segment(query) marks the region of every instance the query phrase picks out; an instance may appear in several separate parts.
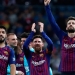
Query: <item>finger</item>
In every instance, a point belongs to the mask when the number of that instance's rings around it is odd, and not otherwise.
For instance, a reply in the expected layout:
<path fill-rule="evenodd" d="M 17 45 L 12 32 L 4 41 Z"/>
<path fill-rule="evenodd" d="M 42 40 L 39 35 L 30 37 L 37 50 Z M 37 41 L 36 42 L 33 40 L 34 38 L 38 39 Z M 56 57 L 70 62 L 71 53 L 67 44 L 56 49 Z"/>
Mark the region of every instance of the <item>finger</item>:
<path fill-rule="evenodd" d="M 40 24 L 38 25 L 43 26 L 43 23 L 41 22 L 38 23 Z"/>
<path fill-rule="evenodd" d="M 38 22 L 38 25 L 41 25 L 42 22 Z"/>
<path fill-rule="evenodd" d="M 36 32 L 35 28 L 34 31 L 35 32 Z"/>
<path fill-rule="evenodd" d="M 32 26 L 35 27 L 35 23 L 33 23 Z"/>
<path fill-rule="evenodd" d="M 35 27 L 35 23 L 32 24 L 32 29 L 36 28 Z"/>

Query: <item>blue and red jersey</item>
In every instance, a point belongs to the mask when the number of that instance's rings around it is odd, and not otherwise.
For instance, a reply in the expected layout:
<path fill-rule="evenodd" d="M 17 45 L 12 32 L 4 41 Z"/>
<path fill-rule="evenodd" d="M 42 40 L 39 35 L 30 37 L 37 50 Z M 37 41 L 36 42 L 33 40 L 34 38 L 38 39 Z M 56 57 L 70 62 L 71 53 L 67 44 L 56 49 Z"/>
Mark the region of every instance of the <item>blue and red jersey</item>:
<path fill-rule="evenodd" d="M 31 32 L 31 33 L 25 42 L 23 48 L 26 58 L 28 62 L 30 71 L 30 75 L 50 75 L 49 68 L 50 63 L 50 59 L 51 53 L 53 49 L 53 44 L 49 37 L 43 32 L 41 34 L 45 39 L 48 44 L 47 50 L 44 50 L 38 54 L 34 52 L 32 52 L 28 49 L 29 43 L 30 43 L 33 36 L 34 36 L 34 32 Z"/>
<path fill-rule="evenodd" d="M 13 51 L 10 47 L 6 46 L 2 48 L 0 48 L 0 75 L 6 75 L 7 73 L 7 68 L 8 64 L 11 65 L 11 64 L 15 64 L 15 60 L 14 49 Z"/>
<path fill-rule="evenodd" d="M 53 16 L 50 8 L 48 4 L 46 7 L 46 11 L 49 19 L 49 21 L 52 27 L 54 32 L 55 32 L 58 37 L 60 41 L 61 47 L 61 56 L 60 69 L 61 72 L 71 72 L 75 71 L 75 37 L 71 38 L 67 35 L 69 34 L 67 34 L 63 31 L 60 29 Z"/>
<path fill-rule="evenodd" d="M 16 61 L 16 69 L 17 71 L 21 71 L 25 74 L 23 75 L 27 75 L 26 74 L 24 63 L 24 53 L 22 52 L 21 54 L 17 54 Z"/>

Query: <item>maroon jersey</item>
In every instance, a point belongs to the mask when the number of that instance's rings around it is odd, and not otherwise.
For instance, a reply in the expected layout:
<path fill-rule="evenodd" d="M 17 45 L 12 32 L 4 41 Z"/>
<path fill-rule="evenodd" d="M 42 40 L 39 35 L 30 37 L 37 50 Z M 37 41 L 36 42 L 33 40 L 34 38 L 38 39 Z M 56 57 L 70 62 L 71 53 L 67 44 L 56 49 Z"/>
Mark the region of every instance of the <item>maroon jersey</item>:
<path fill-rule="evenodd" d="M 37 75 L 35 74 L 40 75 L 51 75 L 49 73 L 49 69 L 48 65 L 49 63 L 45 52 L 41 52 L 39 55 L 35 53 L 32 53 L 31 61 L 30 66 L 30 74 L 33 75 Z"/>
<path fill-rule="evenodd" d="M 74 38 L 70 38 L 67 36 L 63 38 L 62 44 L 61 48 L 62 46 L 61 51 L 61 60 L 62 58 L 61 63 L 61 71 L 75 71 L 75 36 Z"/>
<path fill-rule="evenodd" d="M 26 75 L 26 73 L 24 65 L 24 53 L 22 51 L 22 53 L 17 55 L 16 62 L 16 70 L 21 71 L 25 74 L 23 75 Z"/>
<path fill-rule="evenodd" d="M 15 64 L 15 60 L 14 49 L 13 51 L 10 47 L 6 46 L 2 48 L 0 48 L 0 75 L 7 75 L 7 69 L 8 63 L 10 65 L 11 64 Z"/>

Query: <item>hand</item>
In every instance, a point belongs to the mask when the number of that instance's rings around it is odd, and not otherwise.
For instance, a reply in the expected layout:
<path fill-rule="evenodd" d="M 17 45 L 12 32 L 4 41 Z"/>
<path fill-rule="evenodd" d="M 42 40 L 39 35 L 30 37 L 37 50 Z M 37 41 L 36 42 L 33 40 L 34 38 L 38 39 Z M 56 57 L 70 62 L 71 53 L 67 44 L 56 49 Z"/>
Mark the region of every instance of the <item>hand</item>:
<path fill-rule="evenodd" d="M 35 23 L 33 23 L 32 26 L 31 30 L 34 32 L 36 32 L 35 27 Z"/>
<path fill-rule="evenodd" d="M 45 6 L 50 5 L 48 4 L 52 1 L 50 0 L 44 0 L 44 4 Z"/>
<path fill-rule="evenodd" d="M 44 24 L 42 22 L 38 22 L 38 25 L 40 25 L 40 32 L 43 32 Z"/>
<path fill-rule="evenodd" d="M 23 75 L 25 74 L 21 71 L 18 71 L 18 74 L 16 75 Z"/>

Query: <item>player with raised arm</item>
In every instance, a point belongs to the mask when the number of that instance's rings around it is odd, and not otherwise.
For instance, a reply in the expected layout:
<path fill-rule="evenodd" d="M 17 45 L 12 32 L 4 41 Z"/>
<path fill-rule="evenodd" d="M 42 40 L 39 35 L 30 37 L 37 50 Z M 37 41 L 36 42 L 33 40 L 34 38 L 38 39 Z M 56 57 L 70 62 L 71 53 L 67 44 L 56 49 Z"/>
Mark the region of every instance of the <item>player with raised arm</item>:
<path fill-rule="evenodd" d="M 66 29 L 67 33 L 66 33 L 60 29 L 54 18 L 52 14 L 51 9 L 49 5 L 51 1 L 52 0 L 44 0 L 44 3 L 48 17 L 50 23 L 54 32 L 55 32 L 58 37 L 60 41 L 61 47 L 61 58 L 60 67 L 61 75 L 75 75 L 75 17 L 70 16 L 67 20 L 66 23 Z"/>
<path fill-rule="evenodd" d="M 45 33 L 43 30 L 44 24 L 40 22 L 38 22 L 38 24 L 40 27 L 40 34 L 42 35 L 36 35 L 34 36 L 35 31 L 36 33 L 35 25 L 37 24 L 33 23 L 31 30 L 31 33 L 30 34 L 26 40 L 23 47 L 24 52 L 29 65 L 30 73 L 30 75 L 50 75 L 49 71 L 50 59 L 51 53 L 53 49 L 53 44 L 51 40 Z M 45 39 L 48 44 L 48 46 L 46 50 L 43 50 L 44 42 L 43 41 L 43 37 Z M 28 48 L 30 47 L 28 47 L 30 42 L 31 42 L 32 39 L 32 47 L 34 48 L 35 52 L 31 52 Z"/>
<path fill-rule="evenodd" d="M 29 34 L 30 33 L 23 32 L 25 33 L 22 33 L 20 37 L 21 39 L 21 48 L 23 49 L 24 42 L 25 42 Z M 26 57 L 24 60 L 26 72 L 26 75 L 30 75 L 29 67 L 27 62 Z M 30 51 L 35 52 L 33 48 L 32 47 L 32 43 L 30 43 L 29 46 Z M 50 75 L 53 75 L 51 67 L 49 67 L 49 69 Z"/>

